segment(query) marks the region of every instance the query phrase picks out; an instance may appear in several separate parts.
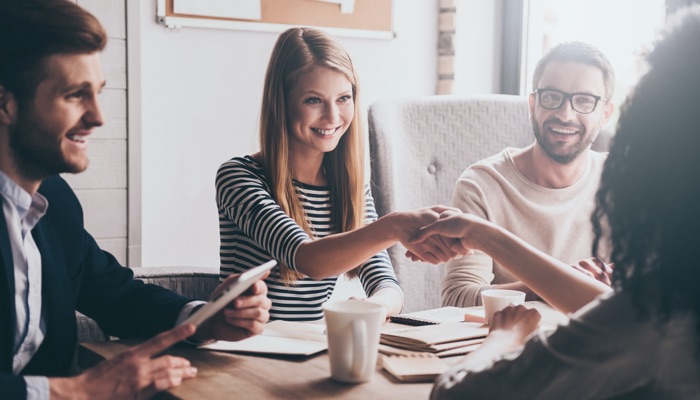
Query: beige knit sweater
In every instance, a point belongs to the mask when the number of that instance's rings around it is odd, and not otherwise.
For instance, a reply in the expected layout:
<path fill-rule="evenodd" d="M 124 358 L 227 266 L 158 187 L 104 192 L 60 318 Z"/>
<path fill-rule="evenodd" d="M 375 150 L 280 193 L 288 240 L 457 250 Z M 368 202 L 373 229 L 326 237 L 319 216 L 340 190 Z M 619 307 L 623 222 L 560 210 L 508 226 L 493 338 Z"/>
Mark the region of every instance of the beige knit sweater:
<path fill-rule="evenodd" d="M 469 167 L 456 182 L 452 204 L 463 211 L 482 217 L 508 230 L 549 255 L 572 265 L 583 259 L 592 257 L 591 250 L 594 236 L 590 220 L 594 205 L 594 197 L 599 185 L 604 161 L 608 153 L 589 152 L 587 169 L 577 182 L 563 189 L 550 189 L 538 186 L 527 180 L 516 168 L 512 156 L 519 149 L 509 148 Z M 481 304 L 480 292 L 494 285 L 517 281 L 508 271 L 481 251 L 473 255 L 450 261 L 447 265 L 446 275 L 442 283 L 442 305 L 467 307 Z M 603 255 L 607 258 L 607 248 L 603 248 Z"/>

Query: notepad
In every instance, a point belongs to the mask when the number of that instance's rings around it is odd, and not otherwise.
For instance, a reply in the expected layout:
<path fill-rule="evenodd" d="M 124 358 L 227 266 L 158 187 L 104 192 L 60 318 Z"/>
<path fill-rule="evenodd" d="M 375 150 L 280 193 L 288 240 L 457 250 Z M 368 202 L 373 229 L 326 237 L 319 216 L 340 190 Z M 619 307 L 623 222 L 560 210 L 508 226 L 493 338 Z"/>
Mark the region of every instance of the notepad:
<path fill-rule="evenodd" d="M 421 354 L 382 356 L 382 367 L 396 378 L 403 382 L 428 382 L 432 381 L 439 375 L 448 370 L 448 365 L 435 355 L 423 353 Z"/>
<path fill-rule="evenodd" d="M 403 344 L 407 348 L 422 348 L 430 345 L 461 341 L 485 337 L 488 333 L 489 328 L 477 323 L 462 322 L 460 323 L 449 323 L 434 325 L 430 325 L 415 327 L 408 327 L 404 329 L 396 329 L 386 332 L 381 332 L 381 339 L 391 341 L 395 343 Z"/>
<path fill-rule="evenodd" d="M 318 353 L 327 349 L 327 341 L 325 333 L 325 325 L 317 324 L 277 320 L 267 324 L 263 333 L 237 342 L 219 341 L 198 347 L 207 350 L 231 352 L 286 355 L 299 356 L 308 356 Z"/>
<path fill-rule="evenodd" d="M 445 357 L 466 354 L 476 349 L 481 344 L 488 333 L 488 328 L 479 323 L 461 322 L 463 323 L 447 323 L 414 327 L 409 327 L 382 332 L 380 338 L 380 352 L 387 354 L 406 354 L 406 352 L 417 352 L 430 353 L 440 357 Z"/>
<path fill-rule="evenodd" d="M 379 351 L 386 355 L 408 355 L 418 353 L 428 353 L 443 358 L 467 354 L 477 349 L 484 340 L 489 328 L 484 323 L 484 312 L 482 307 L 461 308 L 457 307 L 442 307 L 434 309 L 404 314 L 400 314 L 400 317 L 423 319 L 439 323 L 434 325 L 416 326 L 401 325 L 393 323 L 384 325 L 381 336 Z M 542 302 L 525 302 L 526 307 L 537 309 L 542 315 L 542 326 L 552 328 L 559 324 L 565 323 L 568 318 Z"/>

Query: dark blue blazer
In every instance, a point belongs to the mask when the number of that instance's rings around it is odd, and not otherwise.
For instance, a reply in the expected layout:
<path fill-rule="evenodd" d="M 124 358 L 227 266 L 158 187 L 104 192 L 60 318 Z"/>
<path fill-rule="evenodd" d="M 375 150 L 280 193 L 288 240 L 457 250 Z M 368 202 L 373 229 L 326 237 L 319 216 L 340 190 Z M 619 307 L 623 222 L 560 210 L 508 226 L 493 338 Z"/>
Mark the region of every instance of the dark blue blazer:
<path fill-rule="evenodd" d="M 47 329 L 44 341 L 28 365 L 22 371 L 22 375 L 66 376 L 69 372 L 77 341 L 75 310 L 79 311 L 96 320 L 105 333 L 123 338 L 134 337 L 148 337 L 173 327 L 180 310 L 189 300 L 160 287 L 135 280 L 130 269 L 122 267 L 110 253 L 101 250 L 91 235 L 84 229 L 82 209 L 76 196 L 64 180 L 58 176 L 45 179 L 38 191 L 49 201 L 48 211 L 31 233 L 40 251 L 42 259 L 42 297 Z M 12 374 L 15 310 L 14 271 L 11 248 L 4 214 L 0 210 L 0 398 L 21 399 L 27 397 L 24 378 Z"/>

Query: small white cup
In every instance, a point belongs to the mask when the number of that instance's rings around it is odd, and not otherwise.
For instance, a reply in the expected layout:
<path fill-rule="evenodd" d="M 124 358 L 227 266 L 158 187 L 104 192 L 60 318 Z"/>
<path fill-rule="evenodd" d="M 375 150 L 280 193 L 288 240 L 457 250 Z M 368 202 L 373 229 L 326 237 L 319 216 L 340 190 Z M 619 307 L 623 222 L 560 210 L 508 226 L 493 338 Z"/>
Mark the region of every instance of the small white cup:
<path fill-rule="evenodd" d="M 368 382 L 375 372 L 380 334 L 380 328 L 385 319 L 386 309 L 382 306 L 371 302 L 355 301 L 341 301 L 324 304 L 323 309 L 326 322 L 326 331 L 328 343 L 328 353 L 330 362 L 331 376 L 334 380 L 350 383 Z"/>
<path fill-rule="evenodd" d="M 513 290 L 491 289 L 482 291 L 481 294 L 482 304 L 483 304 L 486 323 L 489 324 L 495 312 L 499 311 L 511 305 L 519 305 L 524 303 L 526 294 L 524 292 Z"/>

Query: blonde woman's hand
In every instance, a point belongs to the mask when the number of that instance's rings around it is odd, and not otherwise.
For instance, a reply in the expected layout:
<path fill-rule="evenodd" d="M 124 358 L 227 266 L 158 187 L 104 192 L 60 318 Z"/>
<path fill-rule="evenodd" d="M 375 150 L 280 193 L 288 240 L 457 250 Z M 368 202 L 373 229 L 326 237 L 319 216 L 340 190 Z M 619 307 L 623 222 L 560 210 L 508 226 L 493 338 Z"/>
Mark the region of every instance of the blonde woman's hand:
<path fill-rule="evenodd" d="M 459 210 L 454 208 L 442 206 L 435 206 L 406 213 L 406 215 L 410 220 L 409 224 L 404 225 L 404 234 L 401 239 L 402 244 L 408 249 L 406 256 L 415 261 L 421 260 L 435 264 L 447 261 L 453 258 L 459 257 L 467 253 L 468 249 L 463 248 L 458 240 L 437 236 L 429 238 L 422 242 L 418 243 L 413 243 L 409 240 L 418 233 L 420 229 L 442 218 L 453 215 L 462 214 Z"/>
<path fill-rule="evenodd" d="M 473 215 L 460 213 L 447 216 L 434 222 L 431 224 L 420 229 L 415 237 L 410 242 L 412 245 L 424 243 L 434 237 L 440 237 L 447 239 L 455 240 L 459 242 L 459 248 L 466 253 L 478 247 L 478 241 L 493 225 L 489 222 Z M 453 247 L 456 252 L 457 247 Z"/>
<path fill-rule="evenodd" d="M 472 250 L 462 244 L 461 240 L 457 238 L 449 238 L 437 235 L 426 240 L 428 248 L 446 248 L 451 250 L 452 254 L 452 258 L 461 258 L 462 256 L 472 254 Z M 449 207 L 441 210 L 439 219 L 444 219 L 455 216 L 459 216 L 463 214 L 461 210 Z M 413 261 L 426 261 L 409 250 L 405 254 L 405 256 Z"/>

